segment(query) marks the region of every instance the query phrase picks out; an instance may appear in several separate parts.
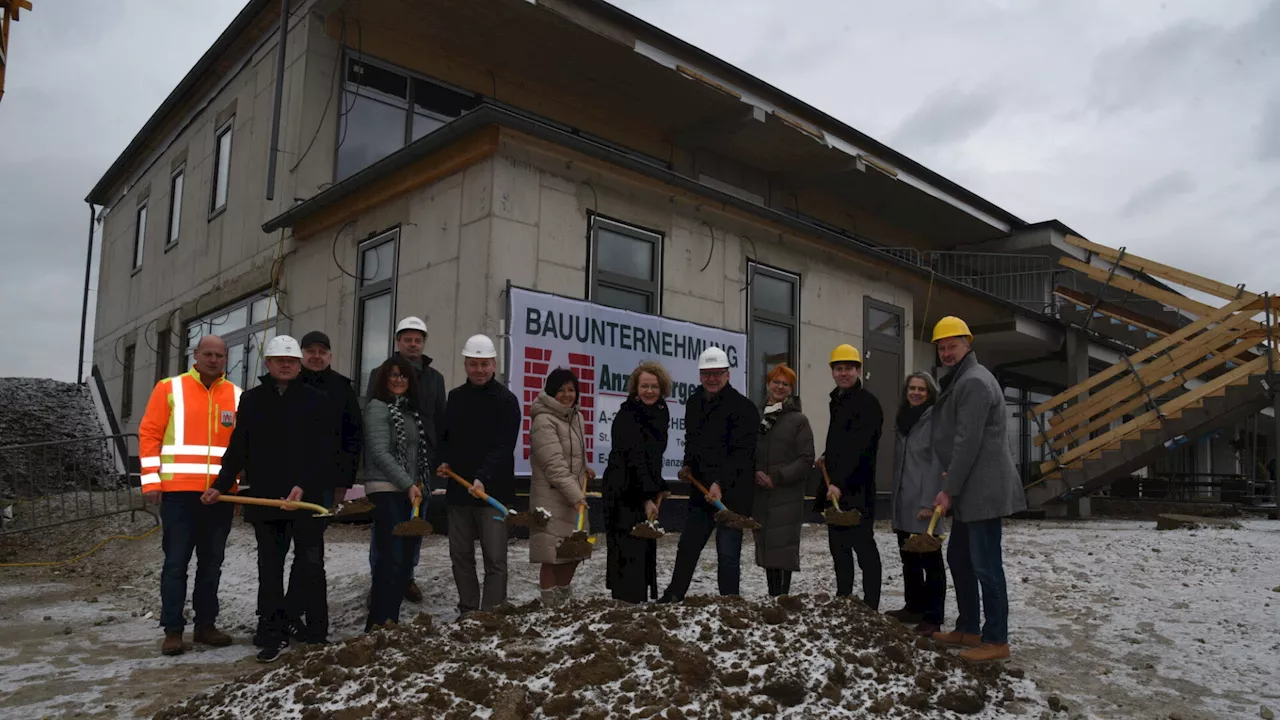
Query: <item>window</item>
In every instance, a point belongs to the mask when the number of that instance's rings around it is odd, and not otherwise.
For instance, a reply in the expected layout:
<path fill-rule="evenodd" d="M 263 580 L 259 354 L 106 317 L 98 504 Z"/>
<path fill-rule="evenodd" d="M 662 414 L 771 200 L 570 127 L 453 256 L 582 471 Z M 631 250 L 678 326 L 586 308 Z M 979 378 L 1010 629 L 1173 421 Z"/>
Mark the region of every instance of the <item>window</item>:
<path fill-rule="evenodd" d="M 124 351 L 121 398 L 121 418 L 126 419 L 132 416 L 133 406 L 134 374 L 136 343 L 125 347 Z"/>
<path fill-rule="evenodd" d="M 796 370 L 799 317 L 799 276 L 753 263 L 748 270 L 751 315 L 749 324 L 750 372 L 750 394 L 755 400 L 765 397 L 766 388 L 765 379 L 772 367 L 784 362 Z"/>
<path fill-rule="evenodd" d="M 867 310 L 867 318 L 869 323 L 868 332 L 877 333 L 901 338 L 902 328 L 901 316 L 897 313 L 889 312 L 877 307 L 868 305 Z"/>
<path fill-rule="evenodd" d="M 145 235 L 147 220 L 147 206 L 145 203 L 138 206 L 136 216 L 135 240 L 133 250 L 133 260 L 132 269 L 136 271 L 143 266 Z"/>
<path fill-rule="evenodd" d="M 592 234 L 590 299 L 599 304 L 647 314 L 658 314 L 660 310 L 660 279 L 662 235 L 593 215 L 591 221 Z"/>
<path fill-rule="evenodd" d="M 178 242 L 180 230 L 181 213 L 184 182 L 185 168 L 180 168 L 171 176 L 167 242 L 166 247 L 174 245 Z"/>
<path fill-rule="evenodd" d="M 232 149 L 232 132 L 234 121 L 234 115 L 217 131 L 215 145 L 214 172 L 210 213 L 211 217 L 226 208 L 229 188 L 230 161 Z"/>
<path fill-rule="evenodd" d="M 275 300 L 263 293 L 246 298 L 187 323 L 185 335 L 185 370 L 193 367 L 194 351 L 200 339 L 206 335 L 218 335 L 226 342 L 228 349 L 226 372 L 227 378 L 244 389 L 257 385 L 259 376 L 266 372 L 258 350 L 275 335 L 277 305 Z"/>
<path fill-rule="evenodd" d="M 346 72 L 337 144 L 336 180 L 342 180 L 435 130 L 479 104 L 479 98 L 469 93 L 458 91 L 383 63 L 348 57 L 346 61 Z"/>
<path fill-rule="evenodd" d="M 168 376 L 169 356 L 170 343 L 172 342 L 172 331 L 166 328 L 162 330 L 157 330 L 157 337 L 155 371 L 155 383 L 159 382 Z"/>
<path fill-rule="evenodd" d="M 367 376 L 371 370 L 381 365 L 392 352 L 398 230 L 392 230 L 362 244 L 359 249 L 358 265 L 356 371 L 359 391 L 362 397 L 367 389 Z"/>

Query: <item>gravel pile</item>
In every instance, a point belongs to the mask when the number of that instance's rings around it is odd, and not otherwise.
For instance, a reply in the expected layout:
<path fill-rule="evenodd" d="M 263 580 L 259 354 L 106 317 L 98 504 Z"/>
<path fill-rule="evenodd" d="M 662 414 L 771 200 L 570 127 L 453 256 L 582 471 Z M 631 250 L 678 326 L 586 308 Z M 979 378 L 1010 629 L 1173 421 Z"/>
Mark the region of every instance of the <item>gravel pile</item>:
<path fill-rule="evenodd" d="M 11 446 L 71 439 L 100 437 L 104 435 L 88 388 L 77 384 L 37 378 L 0 378 L 0 449 Z M 5 499 L 30 497 L 69 490 L 113 487 L 118 480 L 114 467 L 112 446 L 103 440 L 50 447 L 0 451 L 0 504 Z"/>
<path fill-rule="evenodd" d="M 241 678 L 156 713 L 156 719 L 257 717 L 318 719 L 369 718 L 578 718 L 600 720 L 611 718 L 826 718 L 843 717 L 914 718 L 1003 717 L 1022 712 L 1038 693 L 1021 672 L 997 665 L 971 666 L 855 600 L 821 595 L 761 599 L 688 597 L 682 604 L 629 606 L 605 600 L 576 603 L 552 612 L 535 602 L 493 613 L 478 612 L 438 629 L 425 614 L 407 624 L 325 647 L 293 652 L 278 667 Z"/>

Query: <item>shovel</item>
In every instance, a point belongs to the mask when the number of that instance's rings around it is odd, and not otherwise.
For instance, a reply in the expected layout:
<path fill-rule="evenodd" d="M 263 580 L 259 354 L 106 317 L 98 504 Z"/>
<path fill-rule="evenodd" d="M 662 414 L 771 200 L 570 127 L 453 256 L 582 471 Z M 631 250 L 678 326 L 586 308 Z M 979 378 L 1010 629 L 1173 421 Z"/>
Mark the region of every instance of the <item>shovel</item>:
<path fill-rule="evenodd" d="M 859 525 L 861 521 L 861 513 L 856 510 L 845 511 L 840 509 L 837 502 L 832 498 L 831 503 L 832 507 L 825 509 L 822 513 L 825 524 L 841 527 L 851 527 Z M 822 472 L 824 484 L 827 488 L 831 487 L 830 479 L 823 459 L 819 459 L 817 463 Z"/>
<path fill-rule="evenodd" d="M 223 494 L 217 499 L 221 502 L 226 502 L 235 504 L 269 506 L 291 511 L 302 509 L 310 510 L 315 513 L 312 517 L 327 517 L 332 515 L 329 509 L 317 504 L 299 501 L 290 501 L 234 495 Z"/>
<path fill-rule="evenodd" d="M 579 509 L 575 532 L 560 542 L 557 548 L 557 557 L 561 559 L 584 560 L 590 557 L 596 539 L 585 531 L 586 508 Z M 582 487 L 585 496 L 588 477 L 584 472 Z"/>
<path fill-rule="evenodd" d="M 731 511 L 720 501 L 710 498 L 708 489 L 701 484 L 691 473 L 683 473 L 683 478 L 691 483 L 718 511 L 714 517 L 716 521 L 735 529 L 746 529 L 757 530 L 761 528 L 760 523 L 753 518 L 741 515 Z"/>
<path fill-rule="evenodd" d="M 492 506 L 502 514 L 493 518 L 505 521 L 508 525 L 522 527 L 545 527 L 548 517 L 544 512 L 520 513 L 512 511 L 498 501 L 482 491 L 477 496 Z M 452 471 L 442 468 L 444 473 L 470 491 L 472 484 Z"/>
<path fill-rule="evenodd" d="M 630 531 L 630 535 L 638 538 L 655 540 L 664 536 L 665 532 L 657 523 L 658 514 L 657 510 L 666 494 L 660 494 L 655 504 L 655 513 L 649 516 L 646 521 L 635 524 Z"/>
<path fill-rule="evenodd" d="M 359 498 L 341 503 L 337 507 L 333 514 L 337 516 L 344 516 L 361 515 L 374 511 L 374 504 L 366 497 L 363 496 Z"/>
<path fill-rule="evenodd" d="M 411 517 L 409 520 L 399 523 L 392 528 L 392 534 L 396 536 L 409 537 L 424 537 L 433 534 L 433 526 L 420 517 L 420 498 L 413 502 L 413 509 Z"/>
<path fill-rule="evenodd" d="M 917 553 L 927 553 L 939 551 L 942 547 L 942 542 L 946 536 L 942 535 L 935 536 L 933 533 L 942 514 L 942 506 L 935 506 L 926 534 L 913 534 L 904 542 L 903 551 Z"/>

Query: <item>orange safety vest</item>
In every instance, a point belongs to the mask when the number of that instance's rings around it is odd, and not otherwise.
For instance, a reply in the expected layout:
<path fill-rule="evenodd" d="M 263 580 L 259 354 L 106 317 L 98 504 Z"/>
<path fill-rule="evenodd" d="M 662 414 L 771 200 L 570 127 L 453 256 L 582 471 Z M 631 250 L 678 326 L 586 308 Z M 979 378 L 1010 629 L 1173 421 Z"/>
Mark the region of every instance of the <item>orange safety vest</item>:
<path fill-rule="evenodd" d="M 231 438 L 242 390 L 223 376 L 206 389 L 194 367 L 186 373 L 160 381 L 154 389 L 139 428 L 139 444 L 142 492 L 160 490 L 164 492 L 187 491 L 203 492 L 215 481 L 221 469 L 221 461 Z"/>

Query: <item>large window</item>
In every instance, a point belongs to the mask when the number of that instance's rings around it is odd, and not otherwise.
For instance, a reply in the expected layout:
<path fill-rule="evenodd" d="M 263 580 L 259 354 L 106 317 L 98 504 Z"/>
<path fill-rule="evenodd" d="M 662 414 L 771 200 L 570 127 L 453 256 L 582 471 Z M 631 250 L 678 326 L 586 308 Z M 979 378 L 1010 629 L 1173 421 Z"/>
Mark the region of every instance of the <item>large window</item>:
<path fill-rule="evenodd" d="M 750 359 L 750 396 L 754 401 L 766 397 L 765 377 L 774 366 L 784 362 L 797 371 L 797 353 L 799 318 L 799 276 L 758 264 L 752 263 L 748 268 L 750 305 L 751 309 L 749 333 Z"/>
<path fill-rule="evenodd" d="M 356 362 L 356 376 L 360 393 L 362 397 L 366 391 L 368 373 L 385 361 L 392 351 L 394 306 L 398 241 L 398 230 L 392 230 L 363 243 L 359 249 L 357 306 L 358 310 Z"/>
<path fill-rule="evenodd" d="M 184 189 L 185 168 L 180 168 L 171 175 L 168 227 L 168 235 L 166 243 L 166 248 L 173 246 L 178 242 L 180 230 L 183 187 Z"/>
<path fill-rule="evenodd" d="M 124 348 L 121 399 L 121 418 L 126 419 L 132 417 L 133 407 L 134 377 L 136 350 L 136 344 L 130 344 Z"/>
<path fill-rule="evenodd" d="M 132 270 L 136 270 L 142 267 L 144 256 L 145 237 L 148 213 L 147 204 L 144 203 L 138 206 L 136 213 L 136 218 L 135 239 L 133 247 L 133 253 Z"/>
<path fill-rule="evenodd" d="M 258 385 L 258 377 L 266 372 L 261 355 L 265 343 L 275 336 L 276 301 L 264 292 L 239 301 L 186 324 L 185 347 L 186 370 L 193 366 L 194 352 L 200 339 L 207 335 L 218 335 L 226 342 L 228 349 L 226 372 L 228 379 L 245 389 Z"/>
<path fill-rule="evenodd" d="M 226 208 L 229 190 L 229 178 L 232 147 L 232 131 L 234 120 L 234 116 L 222 125 L 216 133 L 214 167 L 210 213 L 211 218 Z"/>
<path fill-rule="evenodd" d="M 342 109 L 338 130 L 336 180 L 344 179 L 440 127 L 478 104 L 479 100 L 472 94 L 456 90 L 383 63 L 347 57 Z"/>
<path fill-rule="evenodd" d="M 591 219 L 592 238 L 591 259 L 590 300 L 599 304 L 647 314 L 658 314 L 660 310 L 662 236 L 657 233 L 603 218 L 594 215 Z"/>

